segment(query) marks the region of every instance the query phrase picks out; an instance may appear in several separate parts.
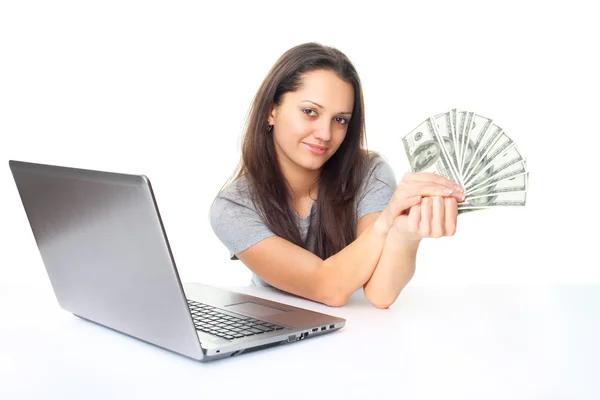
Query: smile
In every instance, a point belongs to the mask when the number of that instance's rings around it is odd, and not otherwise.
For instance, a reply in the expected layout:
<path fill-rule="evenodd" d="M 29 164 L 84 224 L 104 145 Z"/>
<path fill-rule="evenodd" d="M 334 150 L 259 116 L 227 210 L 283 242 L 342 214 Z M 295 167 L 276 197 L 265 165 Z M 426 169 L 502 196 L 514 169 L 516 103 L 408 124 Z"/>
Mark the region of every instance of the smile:
<path fill-rule="evenodd" d="M 319 146 L 307 144 L 308 143 L 303 143 L 306 148 L 312 153 L 318 155 L 323 155 L 326 151 L 327 149 L 328 148 Z"/>

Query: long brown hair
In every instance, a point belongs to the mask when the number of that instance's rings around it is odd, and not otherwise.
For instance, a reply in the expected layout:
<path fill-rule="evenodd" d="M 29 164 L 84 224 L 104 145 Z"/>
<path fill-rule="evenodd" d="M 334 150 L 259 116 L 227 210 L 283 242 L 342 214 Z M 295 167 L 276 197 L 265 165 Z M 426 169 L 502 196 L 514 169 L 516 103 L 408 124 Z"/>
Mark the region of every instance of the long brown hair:
<path fill-rule="evenodd" d="M 300 87 L 303 74 L 315 70 L 330 70 L 335 72 L 340 79 L 351 84 L 354 90 L 354 105 L 344 140 L 333 156 L 323 165 L 318 183 L 317 208 L 319 216 L 312 224 L 310 229 L 316 236 L 314 253 L 323 260 L 335 254 L 351 243 L 355 238 L 356 195 L 365 173 L 367 151 L 363 149 L 366 144 L 363 94 L 359 77 L 354 67 L 345 54 L 335 48 L 315 43 L 305 43 L 289 49 L 275 63 L 263 81 L 253 100 L 246 123 L 243 141 L 241 159 L 235 179 L 246 176 L 253 203 L 268 227 L 277 235 L 307 249 L 307 244 L 302 240 L 287 184 L 278 164 L 275 150 L 273 134 L 269 129 L 268 117 L 273 107 L 279 105 L 285 92 L 294 92 Z"/>

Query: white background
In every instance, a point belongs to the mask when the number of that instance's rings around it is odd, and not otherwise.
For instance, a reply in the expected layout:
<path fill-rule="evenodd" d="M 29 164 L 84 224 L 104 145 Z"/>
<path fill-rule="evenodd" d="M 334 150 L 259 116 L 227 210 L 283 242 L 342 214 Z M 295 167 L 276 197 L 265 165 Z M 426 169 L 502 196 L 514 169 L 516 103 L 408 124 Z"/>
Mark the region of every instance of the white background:
<path fill-rule="evenodd" d="M 597 120 L 599 82 L 598 39 L 600 32 L 592 7 L 581 2 L 496 2 L 466 1 L 438 2 L 414 1 L 392 5 L 381 2 L 271 2 L 127 1 L 2 2 L 0 6 L 0 244 L 1 248 L 0 281 L 34 281 L 45 285 L 47 278 L 8 166 L 10 159 L 148 175 L 152 182 L 182 280 L 232 286 L 248 284 L 250 273 L 239 261 L 228 261 L 228 251 L 214 236 L 207 217 L 212 200 L 237 165 L 242 130 L 251 100 L 269 68 L 286 49 L 309 40 L 338 47 L 354 62 L 364 85 L 368 146 L 385 154 L 399 178 L 409 169 L 400 139 L 428 116 L 456 107 L 471 110 L 494 119 L 511 136 L 527 159 L 530 188 L 527 208 L 483 211 L 460 216 L 457 234 L 451 238 L 425 240 L 419 251 L 417 272 L 411 285 L 463 283 L 599 283 L 597 246 L 598 214 L 597 150 L 600 144 Z"/>

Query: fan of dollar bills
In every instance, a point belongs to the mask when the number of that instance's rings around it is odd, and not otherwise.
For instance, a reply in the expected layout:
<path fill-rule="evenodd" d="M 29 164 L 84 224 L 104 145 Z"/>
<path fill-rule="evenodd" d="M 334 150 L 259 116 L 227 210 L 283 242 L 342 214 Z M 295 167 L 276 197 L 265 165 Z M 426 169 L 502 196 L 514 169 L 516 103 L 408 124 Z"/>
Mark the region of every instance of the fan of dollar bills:
<path fill-rule="evenodd" d="M 425 120 L 407 135 L 402 140 L 411 168 L 413 172 L 429 172 L 437 174 L 458 183 L 464 188 L 466 199 L 458 205 L 459 213 L 497 207 L 525 206 L 528 186 L 528 173 L 525 160 L 520 153 L 516 145 L 506 132 L 491 119 L 470 111 L 453 109 Z"/>

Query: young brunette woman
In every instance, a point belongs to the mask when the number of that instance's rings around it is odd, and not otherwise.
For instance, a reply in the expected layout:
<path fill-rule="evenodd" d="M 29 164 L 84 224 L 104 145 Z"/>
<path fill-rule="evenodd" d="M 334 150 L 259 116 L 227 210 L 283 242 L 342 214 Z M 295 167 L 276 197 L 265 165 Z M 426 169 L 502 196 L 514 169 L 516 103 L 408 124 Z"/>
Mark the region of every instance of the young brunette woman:
<path fill-rule="evenodd" d="M 438 175 L 426 173 L 405 173 L 398 184 L 391 168 L 381 155 L 365 149 L 364 103 L 360 79 L 353 65 L 345 55 L 337 49 L 314 43 L 307 43 L 292 48 L 283 54 L 268 73 L 254 99 L 246 126 L 240 163 L 237 174 L 218 194 L 210 210 L 212 230 L 229 251 L 231 259 L 238 259 L 253 272 L 253 284 L 269 286 L 334 307 L 343 306 L 352 294 L 362 287 L 366 298 L 379 309 L 389 307 L 414 275 L 417 253 L 421 239 L 455 235 L 458 203 L 464 199 L 463 188 Z"/>

